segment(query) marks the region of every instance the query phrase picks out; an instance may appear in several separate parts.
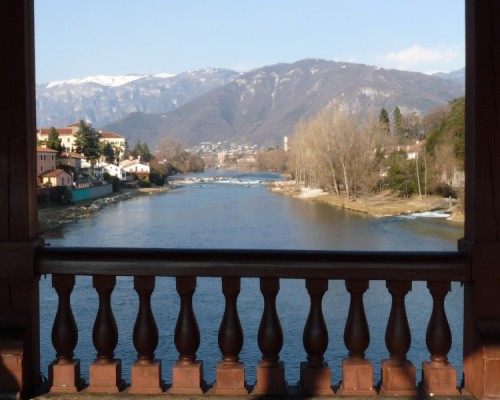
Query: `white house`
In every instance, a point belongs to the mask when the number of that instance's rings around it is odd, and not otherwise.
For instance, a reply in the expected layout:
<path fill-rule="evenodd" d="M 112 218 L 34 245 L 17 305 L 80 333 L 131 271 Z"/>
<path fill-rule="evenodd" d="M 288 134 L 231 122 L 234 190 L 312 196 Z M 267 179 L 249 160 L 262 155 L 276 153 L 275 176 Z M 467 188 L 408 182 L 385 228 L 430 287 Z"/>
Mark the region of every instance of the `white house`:
<path fill-rule="evenodd" d="M 120 162 L 120 167 L 124 170 L 129 174 L 135 175 L 139 178 L 149 178 L 150 170 L 149 163 L 141 163 L 140 157 L 139 159 L 127 160 Z"/>
<path fill-rule="evenodd" d="M 126 180 L 127 178 L 127 173 L 122 167 L 112 164 L 110 164 L 103 162 L 99 163 L 97 163 L 94 168 L 94 172 L 97 178 L 98 177 L 103 177 L 104 173 L 108 173 L 111 176 L 117 177 L 121 180 Z"/>

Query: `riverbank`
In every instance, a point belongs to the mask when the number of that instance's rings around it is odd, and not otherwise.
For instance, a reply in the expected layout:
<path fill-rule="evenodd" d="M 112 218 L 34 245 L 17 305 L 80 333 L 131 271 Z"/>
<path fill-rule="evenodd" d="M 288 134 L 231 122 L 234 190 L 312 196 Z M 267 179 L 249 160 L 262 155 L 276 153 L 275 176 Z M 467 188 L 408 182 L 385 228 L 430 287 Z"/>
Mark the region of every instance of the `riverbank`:
<path fill-rule="evenodd" d="M 155 194 L 164 192 L 171 189 L 168 187 L 155 187 L 151 188 L 129 189 L 122 189 L 118 192 L 113 192 L 108 195 L 89 200 L 79 202 L 71 205 L 42 208 L 38 209 L 38 232 L 41 234 L 65 224 L 74 222 L 82 218 L 88 218 L 106 206 L 130 199 L 135 197 Z"/>
<path fill-rule="evenodd" d="M 274 193 L 285 195 L 298 198 L 304 198 L 337 207 L 368 214 L 377 217 L 383 217 L 437 211 L 449 214 L 449 220 L 460 222 L 464 222 L 464 216 L 459 207 L 453 201 L 450 205 L 450 199 L 444 198 L 437 196 L 427 196 L 420 198 L 417 195 L 409 198 L 402 198 L 395 194 L 388 191 L 384 191 L 378 194 L 362 198 L 358 197 L 354 198 L 348 198 L 325 192 L 321 189 L 315 189 L 307 188 L 297 184 L 293 181 L 276 181 L 269 185 L 270 190 Z"/>

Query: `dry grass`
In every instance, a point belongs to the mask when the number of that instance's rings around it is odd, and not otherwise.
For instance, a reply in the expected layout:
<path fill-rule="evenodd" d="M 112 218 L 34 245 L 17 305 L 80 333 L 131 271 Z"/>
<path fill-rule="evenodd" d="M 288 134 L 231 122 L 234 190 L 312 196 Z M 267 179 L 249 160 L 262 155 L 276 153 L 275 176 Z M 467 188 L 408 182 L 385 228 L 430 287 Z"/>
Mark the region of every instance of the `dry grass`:
<path fill-rule="evenodd" d="M 455 220 L 460 221 L 462 214 L 458 212 L 456 206 L 450 206 L 450 200 L 437 196 L 413 196 L 409 198 L 403 198 L 389 191 L 384 191 L 375 195 L 363 197 L 348 198 L 344 196 L 338 196 L 334 194 L 325 192 L 320 193 L 316 190 L 307 189 L 290 181 L 276 182 L 270 185 L 270 190 L 276 193 L 294 197 L 307 198 L 311 200 L 341 208 L 364 213 L 379 217 L 401 215 L 429 211 L 446 210 L 453 213 Z"/>

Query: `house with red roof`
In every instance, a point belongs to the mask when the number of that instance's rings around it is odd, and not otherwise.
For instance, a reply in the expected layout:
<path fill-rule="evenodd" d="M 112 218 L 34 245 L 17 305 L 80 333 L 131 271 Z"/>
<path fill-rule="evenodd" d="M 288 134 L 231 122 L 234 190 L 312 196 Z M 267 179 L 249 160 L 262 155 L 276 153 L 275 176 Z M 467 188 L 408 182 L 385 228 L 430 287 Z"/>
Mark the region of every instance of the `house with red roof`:
<path fill-rule="evenodd" d="M 51 171 L 56 169 L 57 161 L 57 151 L 55 150 L 40 146 L 37 146 L 37 173 L 40 174 L 46 171 Z"/>
<path fill-rule="evenodd" d="M 60 155 L 58 161 L 58 166 L 64 166 L 71 167 L 76 174 L 80 174 L 82 166 L 82 161 L 85 160 L 85 156 L 82 154 L 70 151 L 63 151 Z"/>
<path fill-rule="evenodd" d="M 62 169 L 56 169 L 51 171 L 47 171 L 39 175 L 39 180 L 41 181 L 41 185 L 45 187 L 65 186 L 71 188 L 73 184 L 73 179 L 71 175 Z"/>
<path fill-rule="evenodd" d="M 79 129 L 80 123 L 75 123 L 62 128 L 55 128 L 59 135 L 62 144 L 67 151 L 74 151 L 76 147 L 75 144 L 75 136 Z M 101 136 L 101 142 L 110 143 L 113 147 L 119 151 L 120 157 L 124 154 L 126 147 L 126 138 L 118 133 L 105 131 L 98 131 Z M 47 141 L 52 128 L 41 128 L 37 130 L 37 138 L 39 142 L 43 142 Z"/>

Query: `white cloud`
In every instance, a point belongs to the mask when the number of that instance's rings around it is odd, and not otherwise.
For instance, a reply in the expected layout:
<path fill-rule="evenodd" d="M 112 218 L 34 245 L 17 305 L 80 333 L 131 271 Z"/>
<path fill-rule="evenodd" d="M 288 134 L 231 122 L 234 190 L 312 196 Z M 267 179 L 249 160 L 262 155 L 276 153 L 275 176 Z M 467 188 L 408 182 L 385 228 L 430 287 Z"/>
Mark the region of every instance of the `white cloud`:
<path fill-rule="evenodd" d="M 389 67 L 398 69 L 423 71 L 428 70 L 439 70 L 443 71 L 461 68 L 465 65 L 464 45 L 462 44 L 451 46 L 442 45 L 434 47 L 424 47 L 414 43 L 413 45 L 403 50 L 396 52 L 391 52 L 380 57 L 380 61 Z"/>

